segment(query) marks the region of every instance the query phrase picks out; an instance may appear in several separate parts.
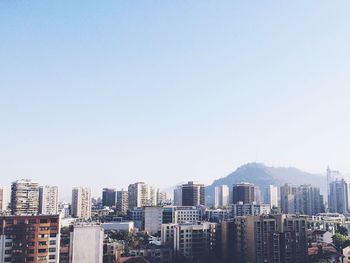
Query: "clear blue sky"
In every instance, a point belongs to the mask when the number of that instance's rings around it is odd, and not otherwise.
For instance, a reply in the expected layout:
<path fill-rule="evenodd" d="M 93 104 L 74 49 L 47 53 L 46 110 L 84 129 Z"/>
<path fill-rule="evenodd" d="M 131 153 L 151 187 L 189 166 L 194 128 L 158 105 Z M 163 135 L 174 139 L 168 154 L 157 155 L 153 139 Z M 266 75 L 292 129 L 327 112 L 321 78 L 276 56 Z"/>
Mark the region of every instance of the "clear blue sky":
<path fill-rule="evenodd" d="M 323 172 L 328 164 L 345 173 L 350 172 L 349 150 L 350 146 L 350 1 L 114 1 L 74 1 L 2 0 L 0 7 L 0 184 L 9 185 L 11 181 L 20 178 L 32 178 L 43 184 L 58 184 L 64 193 L 69 193 L 72 186 L 83 185 L 92 186 L 96 195 L 103 186 L 125 187 L 132 182 L 141 180 L 160 187 L 169 186 L 190 179 L 210 183 L 213 179 L 224 176 L 243 163 L 255 161 L 277 166 L 295 166 L 310 172 Z"/>

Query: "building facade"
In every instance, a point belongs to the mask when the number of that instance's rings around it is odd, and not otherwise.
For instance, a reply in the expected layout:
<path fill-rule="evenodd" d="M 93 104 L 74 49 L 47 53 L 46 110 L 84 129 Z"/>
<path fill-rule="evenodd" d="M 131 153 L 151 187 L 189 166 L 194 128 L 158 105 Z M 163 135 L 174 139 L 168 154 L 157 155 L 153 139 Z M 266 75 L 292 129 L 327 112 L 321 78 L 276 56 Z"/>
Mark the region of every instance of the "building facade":
<path fill-rule="evenodd" d="M 219 208 L 227 207 L 229 204 L 229 187 L 226 185 L 223 185 L 215 187 L 214 192 L 214 207 L 217 208 L 221 207 Z"/>
<path fill-rule="evenodd" d="M 100 225 L 88 224 L 78 224 L 74 226 L 73 231 L 70 235 L 70 262 L 73 263 L 103 263 L 103 249 L 104 231 Z"/>
<path fill-rule="evenodd" d="M 103 188 L 102 197 L 102 205 L 105 206 L 110 207 L 114 207 L 116 206 L 116 202 L 117 198 L 116 189 L 107 188 Z"/>
<path fill-rule="evenodd" d="M 72 195 L 71 212 L 72 216 L 78 218 L 90 218 L 91 216 L 91 191 L 89 188 L 81 187 L 74 187 L 72 191 Z"/>
<path fill-rule="evenodd" d="M 117 211 L 121 212 L 126 214 L 128 209 L 128 191 L 120 190 L 122 191 L 117 191 L 117 205 L 116 207 Z"/>
<path fill-rule="evenodd" d="M 248 203 L 252 203 L 257 201 L 256 198 L 255 189 L 256 189 L 255 185 L 248 183 L 239 183 L 241 184 L 237 184 L 233 185 L 232 190 L 232 199 L 233 204 L 235 204 L 239 202 L 243 202 L 244 204 Z"/>
<path fill-rule="evenodd" d="M 31 180 L 21 179 L 23 180 L 18 180 L 12 183 L 11 190 L 11 210 L 13 215 L 37 215 L 39 210 L 39 184 Z"/>
<path fill-rule="evenodd" d="M 60 235 L 60 221 L 58 215 L 40 215 L 38 216 L 4 216 L 0 217 L 0 262 L 13 262 L 52 263 L 59 263 Z"/>
<path fill-rule="evenodd" d="M 43 214 L 52 215 L 58 214 L 58 187 L 56 186 L 43 186 L 39 187 L 39 214 Z"/>
<path fill-rule="evenodd" d="M 205 205 L 205 188 L 204 184 L 201 184 L 191 181 L 186 184 L 182 184 L 182 206 L 194 206 Z"/>

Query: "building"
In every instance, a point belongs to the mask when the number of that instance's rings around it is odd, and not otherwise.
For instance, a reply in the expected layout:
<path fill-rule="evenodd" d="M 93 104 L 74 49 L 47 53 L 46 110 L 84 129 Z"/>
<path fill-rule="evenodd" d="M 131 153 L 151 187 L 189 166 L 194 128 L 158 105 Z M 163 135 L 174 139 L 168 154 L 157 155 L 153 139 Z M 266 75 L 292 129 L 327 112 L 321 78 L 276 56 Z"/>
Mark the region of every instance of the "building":
<path fill-rule="evenodd" d="M 323 199 L 322 195 L 320 193 L 320 189 L 316 187 L 314 187 L 310 185 L 302 185 L 298 187 L 297 186 L 295 193 L 294 198 L 295 196 L 295 211 L 300 214 L 311 215 L 316 215 L 320 213 L 324 212 L 324 208 Z"/>
<path fill-rule="evenodd" d="M 297 216 L 281 215 L 277 215 L 276 218 L 280 234 L 280 240 L 281 262 L 287 262 L 304 263 L 308 262 L 308 245 L 306 235 L 306 219 L 302 217 Z"/>
<path fill-rule="evenodd" d="M 102 198 L 102 205 L 105 206 L 110 207 L 114 207 L 116 206 L 116 202 L 117 198 L 116 189 L 104 188 L 103 187 Z"/>
<path fill-rule="evenodd" d="M 120 190 L 122 191 L 117 191 L 117 203 L 116 207 L 117 211 L 121 212 L 126 214 L 128 209 L 128 191 Z"/>
<path fill-rule="evenodd" d="M 168 201 L 167 194 L 168 193 L 164 192 L 159 191 L 159 190 L 158 188 L 157 195 L 157 205 L 163 205 Z"/>
<path fill-rule="evenodd" d="M 154 246 L 152 247 L 143 248 L 135 249 L 130 249 L 128 252 L 128 256 L 135 257 L 140 257 L 147 258 L 148 262 L 153 262 L 172 263 L 173 261 L 173 256 L 172 249 L 166 247 Z"/>
<path fill-rule="evenodd" d="M 132 221 L 125 221 L 121 222 L 112 222 L 102 223 L 101 226 L 105 231 L 113 231 L 111 230 L 118 231 L 124 231 L 129 233 L 133 231 L 134 229 L 134 222 Z"/>
<path fill-rule="evenodd" d="M 37 215 L 39 208 L 39 184 L 31 180 L 21 179 L 23 180 L 18 180 L 12 183 L 11 190 L 11 210 L 13 215 Z"/>
<path fill-rule="evenodd" d="M 223 256 L 234 262 L 242 263 L 249 262 L 263 263 L 266 262 L 283 262 L 304 263 L 308 262 L 307 251 L 308 246 L 306 236 L 306 219 L 301 217 L 295 217 L 280 214 L 275 216 L 268 215 L 235 217 L 233 221 L 233 226 L 226 222 L 224 227 L 230 231 L 222 240 L 226 243 L 221 247 L 226 248 L 230 243 L 233 251 L 226 251 Z"/>
<path fill-rule="evenodd" d="M 343 258 L 343 263 L 350 263 L 350 245 L 346 247 L 342 250 Z"/>
<path fill-rule="evenodd" d="M 215 187 L 214 192 L 214 207 L 217 208 L 224 208 L 228 206 L 229 204 L 229 187 L 226 185 L 223 185 Z"/>
<path fill-rule="evenodd" d="M 70 217 L 71 213 L 71 205 L 69 203 L 65 202 L 60 202 L 58 205 L 58 213 L 62 216 L 60 217 L 65 218 Z"/>
<path fill-rule="evenodd" d="M 58 214 L 58 187 L 56 186 L 42 186 L 40 187 L 39 188 L 39 214 L 55 215 Z"/>
<path fill-rule="evenodd" d="M 296 187 L 290 184 L 286 184 L 280 187 L 280 194 L 281 208 L 281 212 L 283 213 L 290 214 L 294 214 L 296 210 L 295 205 L 295 201 Z"/>
<path fill-rule="evenodd" d="M 182 204 L 182 186 L 180 186 L 182 185 L 178 186 L 174 189 L 174 193 L 173 204 L 175 206 L 181 206 Z"/>
<path fill-rule="evenodd" d="M 140 207 L 156 205 L 156 193 L 153 188 L 143 182 L 136 182 L 138 183 L 131 184 L 129 185 L 128 190 L 128 197 L 129 209 L 133 209 L 135 207 Z"/>
<path fill-rule="evenodd" d="M 269 185 L 265 190 L 265 196 L 264 201 L 266 204 L 270 204 L 271 209 L 272 208 L 275 207 L 279 207 L 278 202 L 278 189 L 277 187 L 273 185 Z"/>
<path fill-rule="evenodd" d="M 37 263 L 41 262 L 50 263 L 59 263 L 60 233 L 60 221 L 58 215 L 42 215 L 28 216 L 22 215 L 20 216 L 0 216 L 0 262 L 30 262 Z"/>
<path fill-rule="evenodd" d="M 232 211 L 229 209 L 206 209 L 205 212 L 205 219 L 210 222 L 218 222 L 227 221 L 232 219 Z"/>
<path fill-rule="evenodd" d="M 71 212 L 73 217 L 80 218 L 90 218 L 91 216 L 91 191 L 89 188 L 81 187 L 74 187 L 72 191 L 72 195 Z"/>
<path fill-rule="evenodd" d="M 326 176 L 326 182 L 327 196 L 326 201 L 329 202 L 330 194 L 330 184 L 333 182 L 342 178 L 341 173 L 339 171 L 333 170 L 329 167 L 327 167 Z"/>
<path fill-rule="evenodd" d="M 0 187 L 0 213 L 5 211 L 7 208 L 7 192 L 5 187 Z"/>
<path fill-rule="evenodd" d="M 151 206 L 149 207 L 144 207 L 144 230 L 151 235 L 154 235 L 159 233 L 161 229 L 161 225 L 163 222 L 163 207 Z"/>
<path fill-rule="evenodd" d="M 129 219 L 134 222 L 135 227 L 139 229 L 143 229 L 144 227 L 144 209 L 141 207 L 135 207 L 132 209 L 128 209 L 127 214 Z"/>
<path fill-rule="evenodd" d="M 255 191 L 256 188 L 254 184 L 246 183 L 239 183 L 241 184 L 237 184 L 233 185 L 232 190 L 232 195 L 233 201 L 232 199 L 233 204 L 235 204 L 239 202 L 241 202 L 245 203 L 243 204 L 256 202 L 256 198 Z"/>
<path fill-rule="evenodd" d="M 163 245 L 167 245 L 172 247 L 175 253 L 175 257 L 179 260 L 191 260 L 195 261 L 200 260 L 207 259 L 214 253 L 216 246 L 216 228 L 218 224 L 214 223 L 205 222 L 200 224 L 163 224 L 161 231 L 161 240 Z"/>
<path fill-rule="evenodd" d="M 263 214 L 267 215 L 270 214 L 271 210 L 271 208 L 269 204 L 259 204 L 253 203 L 255 202 L 248 204 L 244 204 L 243 202 L 239 202 L 237 203 L 232 205 L 232 217 L 243 216 L 258 216 Z"/>
<path fill-rule="evenodd" d="M 84 224 L 80 224 L 74 225 L 73 231 L 70 235 L 70 263 L 80 263 L 82 262 L 87 263 L 103 263 L 103 251 L 104 231 L 100 225 L 90 224 Z"/>
<path fill-rule="evenodd" d="M 181 188 L 182 188 L 182 206 L 194 206 L 205 205 L 205 188 L 204 184 L 194 183 L 193 181 L 189 181 L 187 184 L 183 184 Z"/>
<path fill-rule="evenodd" d="M 333 213 L 339 213 L 343 214 L 347 213 L 349 205 L 348 198 L 348 190 L 349 192 L 348 183 L 343 179 L 336 180 L 330 183 L 329 188 L 329 194 L 328 207 L 330 212 Z"/>

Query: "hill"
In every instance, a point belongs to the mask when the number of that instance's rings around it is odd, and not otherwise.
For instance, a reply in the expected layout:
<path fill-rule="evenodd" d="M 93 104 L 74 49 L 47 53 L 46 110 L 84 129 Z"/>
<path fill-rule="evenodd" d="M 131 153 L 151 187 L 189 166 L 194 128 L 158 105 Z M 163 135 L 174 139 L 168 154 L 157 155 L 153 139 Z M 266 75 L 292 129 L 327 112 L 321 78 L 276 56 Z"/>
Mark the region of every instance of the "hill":
<path fill-rule="evenodd" d="M 252 183 L 260 187 L 261 191 L 269 185 L 273 185 L 280 186 L 286 183 L 291 183 L 294 185 L 311 184 L 320 188 L 322 193 L 326 193 L 326 180 L 324 175 L 305 172 L 293 167 L 268 167 L 263 164 L 259 163 L 249 163 L 239 167 L 233 172 L 225 177 L 215 180 L 211 185 L 207 186 L 206 191 L 206 197 L 208 203 L 212 203 L 214 194 L 214 188 L 224 184 L 230 186 L 236 183 L 245 182 Z"/>

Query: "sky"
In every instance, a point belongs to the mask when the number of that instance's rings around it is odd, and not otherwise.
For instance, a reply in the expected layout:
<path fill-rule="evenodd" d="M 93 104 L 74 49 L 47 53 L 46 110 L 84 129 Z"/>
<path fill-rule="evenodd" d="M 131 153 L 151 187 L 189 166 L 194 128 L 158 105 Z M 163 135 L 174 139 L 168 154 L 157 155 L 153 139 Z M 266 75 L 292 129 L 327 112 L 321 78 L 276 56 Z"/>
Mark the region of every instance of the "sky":
<path fill-rule="evenodd" d="M 344 173 L 350 172 L 349 152 L 350 146 L 350 30 L 349 1 L 189 1 L 126 1 L 108 0 L 104 1 L 78 0 L 74 1 L 0 0 L 0 184 L 9 186 L 12 181 L 22 178 L 30 178 L 42 184 L 59 185 L 62 196 L 69 196 L 72 186 L 90 186 L 94 195 L 99 195 L 103 187 L 122 188 L 133 182 L 142 181 L 161 188 L 189 180 L 194 180 L 209 184 L 215 179 L 225 176 L 244 163 L 260 162 L 273 166 L 294 166 L 309 172 L 324 172 L 328 165 Z"/>

